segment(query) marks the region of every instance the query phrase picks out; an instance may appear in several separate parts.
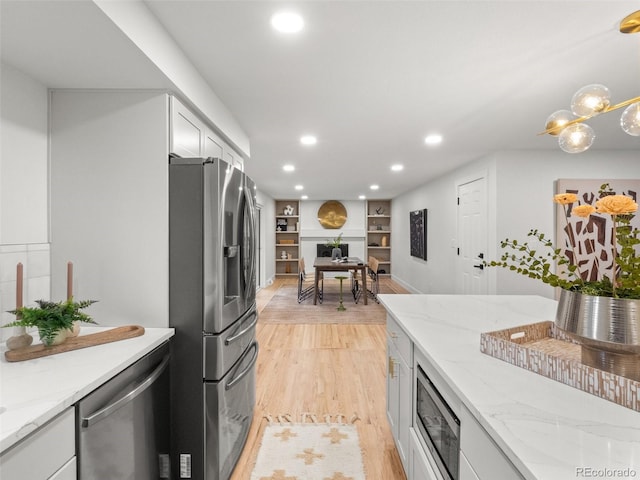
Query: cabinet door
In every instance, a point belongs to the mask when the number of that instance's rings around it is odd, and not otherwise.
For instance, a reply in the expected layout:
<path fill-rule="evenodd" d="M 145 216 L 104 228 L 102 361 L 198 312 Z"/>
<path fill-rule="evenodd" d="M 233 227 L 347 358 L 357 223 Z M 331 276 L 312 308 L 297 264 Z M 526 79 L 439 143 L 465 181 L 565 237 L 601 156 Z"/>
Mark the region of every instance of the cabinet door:
<path fill-rule="evenodd" d="M 479 479 L 475 472 L 470 465 L 464 454 L 461 451 L 460 453 L 459 476 L 460 480 L 479 480 Z"/>
<path fill-rule="evenodd" d="M 228 146 L 225 149 L 225 161 L 236 168 L 242 171 L 244 170 L 244 165 L 242 157 L 236 152 Z"/>
<path fill-rule="evenodd" d="M 71 407 L 31 434 L 24 440 L 0 455 L 0 479 L 5 480 L 46 479 L 58 472 L 75 454 L 75 409 Z M 24 473 L 28 471 L 28 476 Z"/>
<path fill-rule="evenodd" d="M 207 128 L 205 132 L 204 143 L 204 151 L 203 156 L 216 158 L 223 159 L 223 141 L 212 131 Z"/>
<path fill-rule="evenodd" d="M 399 354 L 392 340 L 388 337 L 387 342 L 387 415 L 393 437 L 397 442 L 398 434 L 399 406 L 399 400 L 400 386 L 398 366 L 399 362 Z"/>
<path fill-rule="evenodd" d="M 397 437 L 397 447 L 401 458 L 406 469 L 407 469 L 409 446 L 410 429 L 412 424 L 412 398 L 413 394 L 412 385 L 412 371 L 401 357 L 397 364 L 398 376 L 398 413 L 397 424 L 398 428 Z"/>
<path fill-rule="evenodd" d="M 414 429 L 412 427 L 409 431 L 409 465 L 408 480 L 442 480 L 441 475 L 436 473 L 436 471 L 432 468 L 426 453 L 419 441 Z"/>
<path fill-rule="evenodd" d="M 61 468 L 52 476 L 47 480 L 77 480 L 77 473 L 76 458 L 75 456 Z"/>
<path fill-rule="evenodd" d="M 203 151 L 205 125 L 185 106 L 174 97 L 171 97 L 171 114 L 170 137 L 170 152 L 181 157 L 200 157 Z"/>

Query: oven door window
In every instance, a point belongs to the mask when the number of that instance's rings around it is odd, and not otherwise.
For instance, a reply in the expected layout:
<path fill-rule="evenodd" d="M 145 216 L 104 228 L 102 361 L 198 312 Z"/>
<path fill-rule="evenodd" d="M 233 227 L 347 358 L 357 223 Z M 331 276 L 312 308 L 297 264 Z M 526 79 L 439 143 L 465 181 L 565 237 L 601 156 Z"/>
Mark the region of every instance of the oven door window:
<path fill-rule="evenodd" d="M 440 458 L 436 460 L 445 477 L 454 480 L 458 478 L 459 445 L 459 423 L 453 412 L 447 411 L 447 407 L 429 380 L 424 376 L 420 375 L 417 384 L 417 416 L 421 425 L 419 430 L 428 437 L 424 440 L 434 446 L 435 454 Z"/>

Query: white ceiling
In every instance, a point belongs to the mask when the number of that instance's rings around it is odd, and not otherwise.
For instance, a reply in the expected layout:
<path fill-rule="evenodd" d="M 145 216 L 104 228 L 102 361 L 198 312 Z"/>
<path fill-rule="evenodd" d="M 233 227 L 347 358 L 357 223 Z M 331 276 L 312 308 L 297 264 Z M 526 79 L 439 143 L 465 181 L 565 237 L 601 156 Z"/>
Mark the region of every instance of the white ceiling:
<path fill-rule="evenodd" d="M 517 1 L 281 1 L 147 0 L 146 4 L 246 131 L 251 141 L 251 157 L 245 167 L 264 192 L 278 198 L 297 198 L 294 184 L 302 184 L 310 199 L 355 199 L 360 193 L 372 198 L 389 198 L 414 188 L 458 166 L 498 151 L 540 149 L 540 155 L 558 148 L 554 137 L 535 135 L 542 130 L 547 116 L 555 110 L 567 108 L 574 91 L 588 83 L 603 83 L 611 89 L 614 103 L 640 95 L 640 35 L 624 35 L 618 32 L 619 20 L 640 7 L 638 1 Z M 171 82 L 89 1 L 26 1 L 0 0 L 1 53 L 3 61 L 36 77 L 49 87 L 132 88 L 172 88 Z M 640 150 L 640 138 L 626 136 L 618 127 L 618 114 L 612 113 L 591 121 L 597 136 L 592 151 L 612 149 Z M 268 22 L 273 12 L 288 7 L 303 15 L 306 27 L 299 35 L 286 37 L 273 31 Z M 442 133 L 445 142 L 437 148 L 424 146 L 423 138 L 430 132 Z M 302 147 L 297 140 L 304 133 L 316 134 L 319 143 L 311 148 Z M 396 174 L 389 170 L 392 163 L 403 163 L 405 170 Z M 293 174 L 281 171 L 285 162 L 297 166 Z M 374 182 L 381 186 L 377 194 L 368 190 Z M 574 156 L 578 172 L 580 155 Z"/>

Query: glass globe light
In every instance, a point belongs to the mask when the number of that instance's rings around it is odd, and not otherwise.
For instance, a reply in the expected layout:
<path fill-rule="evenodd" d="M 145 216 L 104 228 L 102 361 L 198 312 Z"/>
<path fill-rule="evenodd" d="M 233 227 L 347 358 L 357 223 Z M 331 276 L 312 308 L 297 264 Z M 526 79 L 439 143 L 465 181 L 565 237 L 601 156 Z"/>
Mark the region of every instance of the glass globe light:
<path fill-rule="evenodd" d="M 568 153 L 580 153 L 586 151 L 592 144 L 595 137 L 593 129 L 589 126 L 583 123 L 577 123 L 567 127 L 558 135 L 558 142 L 561 149 Z"/>
<path fill-rule="evenodd" d="M 621 127 L 625 133 L 634 136 L 640 136 L 640 102 L 632 104 L 625 109 L 621 117 L 620 121 Z"/>
<path fill-rule="evenodd" d="M 580 117 L 585 117 L 596 115 L 605 110 L 610 104 L 610 91 L 606 86 L 599 84 L 592 84 L 581 88 L 573 96 L 571 104 L 571 111 L 576 115 Z"/>
<path fill-rule="evenodd" d="M 573 114 L 568 110 L 560 110 L 551 114 L 547 119 L 545 125 L 545 130 L 547 130 L 549 134 L 555 136 L 559 135 L 564 127 L 567 123 L 575 118 Z"/>

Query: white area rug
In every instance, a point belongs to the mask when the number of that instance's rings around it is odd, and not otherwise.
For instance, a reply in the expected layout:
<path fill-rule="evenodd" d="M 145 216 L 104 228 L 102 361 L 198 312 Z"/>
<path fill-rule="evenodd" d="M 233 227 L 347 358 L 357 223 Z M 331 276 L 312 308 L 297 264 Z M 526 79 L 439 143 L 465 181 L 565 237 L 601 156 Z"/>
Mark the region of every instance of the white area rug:
<path fill-rule="evenodd" d="M 252 475 L 250 480 L 365 480 L 364 470 L 357 429 L 353 423 L 344 423 L 339 415 L 335 422 L 328 421 L 330 417 L 318 419 L 314 416 L 303 415 L 301 423 L 293 423 L 289 416 L 279 417 L 277 421 L 270 422 L 265 428 L 261 445 Z"/>

